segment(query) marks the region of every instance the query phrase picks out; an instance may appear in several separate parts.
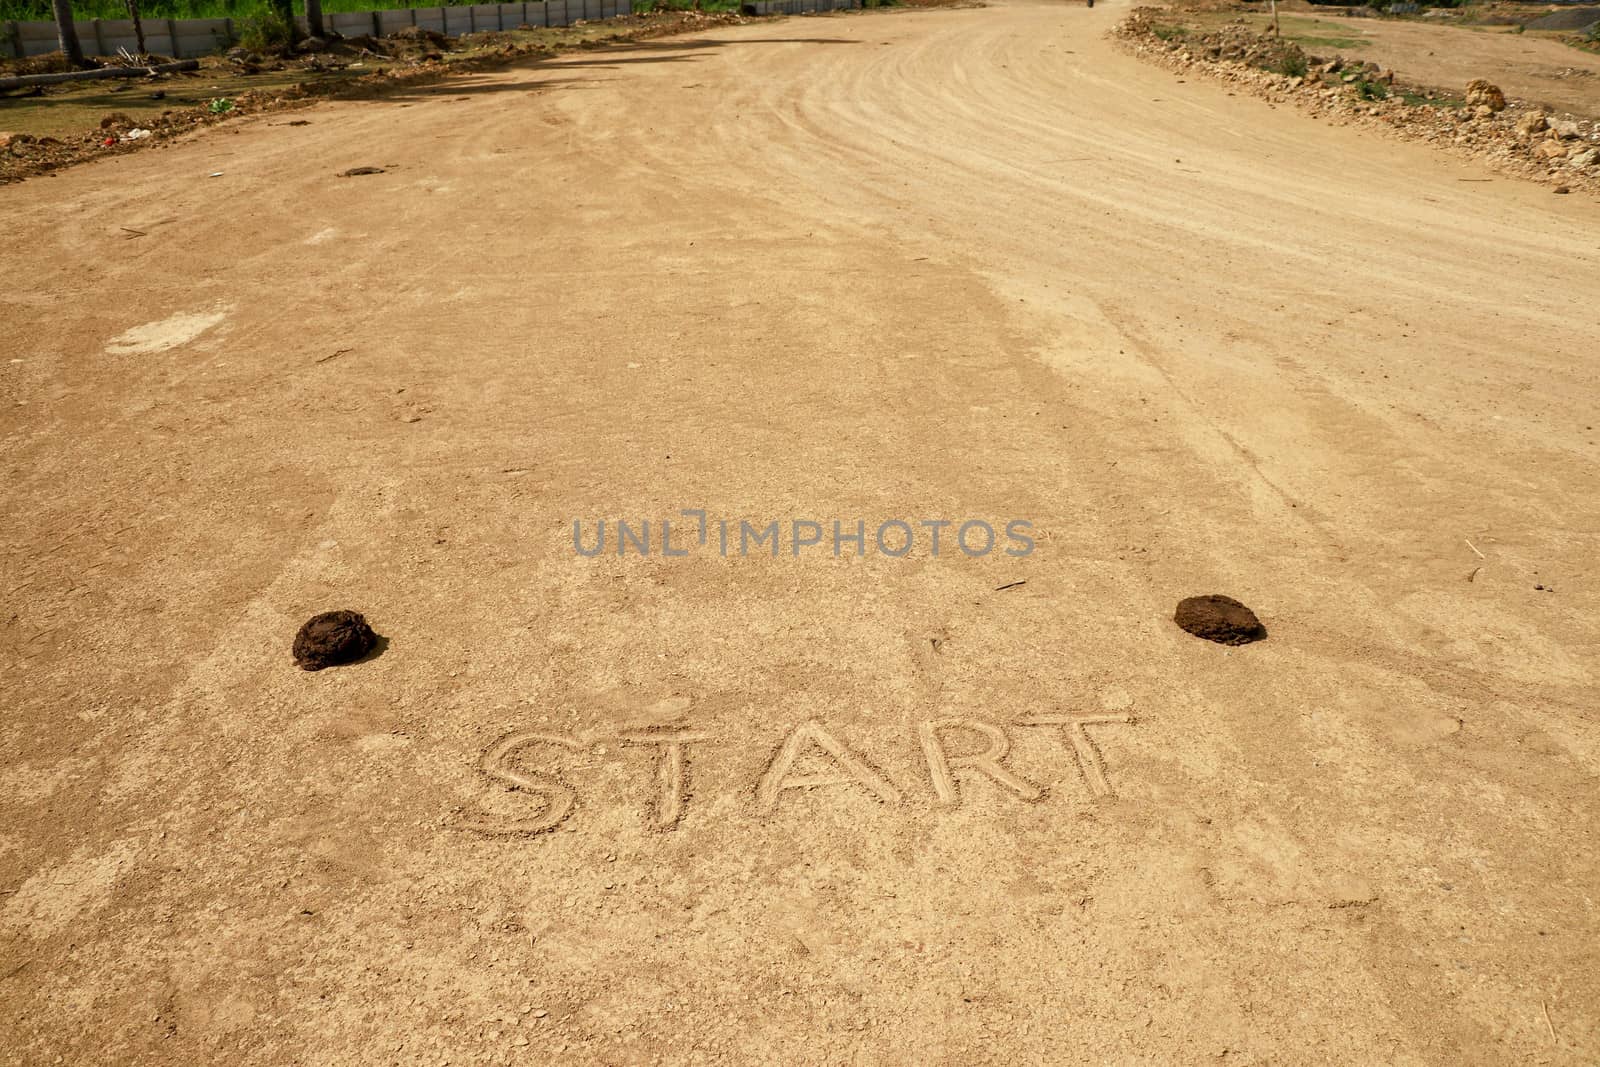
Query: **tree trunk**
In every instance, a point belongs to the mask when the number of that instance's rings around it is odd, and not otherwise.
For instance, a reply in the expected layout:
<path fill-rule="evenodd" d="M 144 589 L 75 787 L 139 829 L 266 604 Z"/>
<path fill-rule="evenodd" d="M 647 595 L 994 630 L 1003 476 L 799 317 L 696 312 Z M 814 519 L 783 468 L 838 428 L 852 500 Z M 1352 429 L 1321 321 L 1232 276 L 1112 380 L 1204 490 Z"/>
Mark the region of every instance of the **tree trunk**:
<path fill-rule="evenodd" d="M 152 75 L 196 70 L 199 65 L 198 60 L 191 59 L 145 67 L 102 67 L 71 72 L 0 77 L 0 91 L 31 86 L 95 80 L 145 78 Z"/>
<path fill-rule="evenodd" d="M 57 26 L 59 43 L 68 60 L 74 67 L 83 68 L 88 66 L 85 60 L 81 45 L 78 39 L 73 18 L 70 0 L 52 0 L 54 18 Z"/>
<path fill-rule="evenodd" d="M 147 57 L 147 52 L 144 33 L 137 0 L 124 0 L 132 22 L 137 42 L 138 53 L 141 59 Z"/>
<path fill-rule="evenodd" d="M 298 27 L 293 8 L 293 0 L 269 0 L 269 5 L 271 9 L 287 26 L 288 40 L 291 48 L 298 38 Z"/>
<path fill-rule="evenodd" d="M 305 10 L 310 36 L 320 38 L 325 38 L 321 0 L 305 0 Z"/>

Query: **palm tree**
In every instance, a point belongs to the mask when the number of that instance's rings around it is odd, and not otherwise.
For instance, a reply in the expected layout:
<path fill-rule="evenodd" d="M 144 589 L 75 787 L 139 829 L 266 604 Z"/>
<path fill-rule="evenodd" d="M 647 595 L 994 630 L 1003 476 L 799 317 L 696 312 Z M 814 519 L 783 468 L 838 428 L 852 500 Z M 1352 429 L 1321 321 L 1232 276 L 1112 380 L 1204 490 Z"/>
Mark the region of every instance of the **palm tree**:
<path fill-rule="evenodd" d="M 88 67 L 78 38 L 73 18 L 70 0 L 52 0 L 54 18 L 57 26 L 59 43 L 69 62 L 76 68 Z"/>

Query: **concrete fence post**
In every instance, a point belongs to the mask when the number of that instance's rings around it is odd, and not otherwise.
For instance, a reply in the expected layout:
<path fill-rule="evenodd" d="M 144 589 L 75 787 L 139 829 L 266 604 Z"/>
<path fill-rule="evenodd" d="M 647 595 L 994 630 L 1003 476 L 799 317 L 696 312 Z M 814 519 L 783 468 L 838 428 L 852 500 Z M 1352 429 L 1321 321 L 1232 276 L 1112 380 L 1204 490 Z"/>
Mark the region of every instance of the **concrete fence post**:
<path fill-rule="evenodd" d="M 7 22 L 6 38 L 8 46 L 12 51 L 15 58 L 25 58 L 20 29 L 16 21 L 12 20 Z"/>

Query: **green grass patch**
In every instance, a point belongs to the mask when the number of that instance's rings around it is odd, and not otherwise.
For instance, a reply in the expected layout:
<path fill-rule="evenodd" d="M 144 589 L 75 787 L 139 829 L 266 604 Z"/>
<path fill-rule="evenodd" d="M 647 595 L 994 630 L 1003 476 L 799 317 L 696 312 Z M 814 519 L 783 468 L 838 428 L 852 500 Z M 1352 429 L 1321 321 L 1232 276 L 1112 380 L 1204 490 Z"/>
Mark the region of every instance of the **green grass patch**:
<path fill-rule="evenodd" d="M 1388 86 L 1382 82 L 1360 79 L 1351 84 L 1361 99 L 1374 101 L 1386 99 L 1390 94 Z"/>
<path fill-rule="evenodd" d="M 1344 36 L 1350 32 L 1351 28 L 1347 23 L 1343 24 L 1315 18 L 1286 15 L 1281 18 L 1280 27 L 1285 36 L 1296 35 Z M 1270 16 L 1256 15 L 1252 20 L 1270 26 Z"/>
<path fill-rule="evenodd" d="M 294 42 L 294 28 L 276 11 L 267 11 L 260 15 L 245 18 L 239 23 L 238 37 L 240 46 L 254 52 L 264 52 L 286 47 Z"/>
<path fill-rule="evenodd" d="M 1277 72 L 1289 77 L 1305 77 L 1308 72 L 1308 62 L 1304 54 L 1292 54 L 1284 56 L 1275 67 Z"/>
<path fill-rule="evenodd" d="M 1358 48 L 1362 42 L 1355 39 L 1343 37 L 1329 37 L 1306 35 L 1307 36 L 1292 35 L 1287 38 L 1304 47 L 1318 47 L 1326 49 L 1343 50 Z"/>
<path fill-rule="evenodd" d="M 1465 106 L 1464 98 L 1441 94 L 1432 94 L 1420 93 L 1410 90 L 1397 90 L 1395 94 L 1410 106 L 1431 106 L 1437 108 L 1451 108 L 1458 109 Z"/>
<path fill-rule="evenodd" d="M 1280 18 L 1281 36 L 1307 48 L 1319 47 L 1324 49 L 1341 50 L 1358 48 L 1364 43 L 1362 37 L 1350 37 L 1351 27 L 1313 17 L 1299 17 L 1290 15 Z M 1271 18 L 1263 15 L 1249 15 L 1248 24 L 1258 32 L 1270 33 Z"/>

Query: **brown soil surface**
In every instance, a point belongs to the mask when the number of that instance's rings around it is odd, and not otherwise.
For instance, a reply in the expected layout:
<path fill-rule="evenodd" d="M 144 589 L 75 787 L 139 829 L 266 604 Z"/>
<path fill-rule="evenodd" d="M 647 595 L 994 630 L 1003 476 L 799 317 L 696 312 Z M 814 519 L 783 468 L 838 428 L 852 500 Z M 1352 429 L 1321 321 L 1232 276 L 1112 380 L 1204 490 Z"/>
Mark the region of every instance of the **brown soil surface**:
<path fill-rule="evenodd" d="M 1104 34 L 1128 7 L 1014 0 L 987 8 L 757 22 L 312 107 L 305 127 L 248 116 L 219 131 L 6 187 L 0 362 L 0 681 L 0 1061 L 7 1063 L 1592 1063 L 1600 1058 L 1600 796 L 1597 351 L 1600 205 L 1305 115 L 1125 56 Z M 768 521 L 1029 520 L 1031 555 L 910 552 L 717 553 L 717 519 Z M 389 643 L 363 662 L 306 673 L 288 655 L 297 627 L 329 608 L 358 610 Z M 1194 639 L 1171 621 L 1178 599 L 1217 589 L 1253 607 L 1272 637 L 1237 649 Z M 600 519 L 652 523 L 652 555 L 577 554 Z M 684 557 L 660 554 L 661 519 Z"/>

